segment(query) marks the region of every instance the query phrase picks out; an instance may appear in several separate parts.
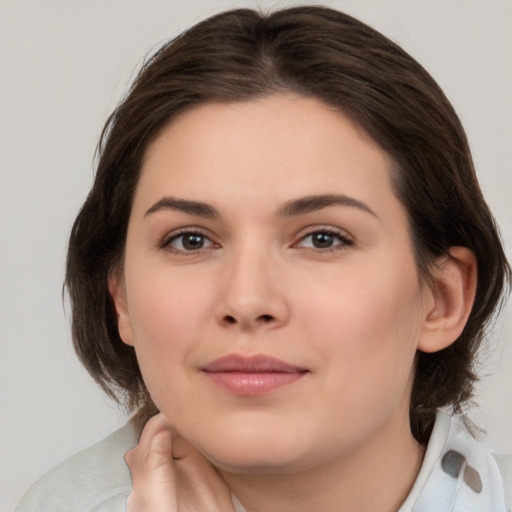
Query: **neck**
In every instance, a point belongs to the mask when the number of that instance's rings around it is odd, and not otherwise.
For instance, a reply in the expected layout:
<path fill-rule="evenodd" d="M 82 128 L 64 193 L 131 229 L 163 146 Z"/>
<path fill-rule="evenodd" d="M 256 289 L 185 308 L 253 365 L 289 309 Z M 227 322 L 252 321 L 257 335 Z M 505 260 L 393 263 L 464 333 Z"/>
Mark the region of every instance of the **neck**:
<path fill-rule="evenodd" d="M 247 512 L 282 512 L 286 510 L 297 512 L 309 512 L 313 510 L 321 512 L 365 512 L 369 510 L 378 510 L 382 512 L 396 512 L 407 496 L 420 469 L 424 453 L 424 447 L 417 443 L 412 435 L 407 420 L 406 424 L 390 426 L 390 432 L 382 432 L 353 453 L 344 455 L 323 464 L 295 472 L 266 474 L 243 474 L 222 472 L 223 477 L 232 491 L 244 506 Z"/>

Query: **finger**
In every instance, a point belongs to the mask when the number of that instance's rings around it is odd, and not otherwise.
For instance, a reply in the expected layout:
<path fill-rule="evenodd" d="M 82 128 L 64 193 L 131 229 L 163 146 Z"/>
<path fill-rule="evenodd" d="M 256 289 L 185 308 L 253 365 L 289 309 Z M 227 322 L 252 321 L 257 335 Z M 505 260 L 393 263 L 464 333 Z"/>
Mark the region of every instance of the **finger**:
<path fill-rule="evenodd" d="M 130 470 L 132 478 L 132 491 L 127 502 L 127 512 L 173 512 L 178 511 L 176 485 L 172 457 L 172 430 L 162 415 L 157 415 L 148 422 L 143 431 L 138 445 L 125 455 L 125 460 Z"/>
<path fill-rule="evenodd" d="M 160 414 L 150 420 L 144 428 L 138 445 L 125 455 L 125 459 L 132 474 L 133 488 L 127 504 L 127 512 L 154 512 L 158 511 L 173 512 L 233 512 L 230 490 L 211 464 L 169 424 L 164 415 Z"/>
<path fill-rule="evenodd" d="M 163 415 L 159 414 L 149 420 L 143 430 L 138 445 L 134 448 L 125 454 L 125 460 L 131 469 L 140 470 L 151 470 L 153 466 L 163 464 L 171 463 L 172 459 L 172 430 Z"/>
<path fill-rule="evenodd" d="M 230 512 L 234 511 L 231 499 L 231 492 L 224 481 L 210 462 L 182 437 L 177 432 L 173 432 L 173 448 L 175 476 L 178 493 L 178 510 L 186 511 Z"/>

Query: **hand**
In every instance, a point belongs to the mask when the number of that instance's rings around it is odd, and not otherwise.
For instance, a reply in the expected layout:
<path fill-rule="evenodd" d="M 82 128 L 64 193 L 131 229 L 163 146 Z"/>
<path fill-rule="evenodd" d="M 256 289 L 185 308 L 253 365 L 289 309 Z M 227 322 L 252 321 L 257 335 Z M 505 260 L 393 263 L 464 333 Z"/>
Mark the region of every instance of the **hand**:
<path fill-rule="evenodd" d="M 164 415 L 160 413 L 149 420 L 144 428 L 138 445 L 125 455 L 125 460 L 131 472 L 132 478 L 132 490 L 126 505 L 126 512 L 234 512 L 229 489 L 211 464 L 170 426 Z"/>

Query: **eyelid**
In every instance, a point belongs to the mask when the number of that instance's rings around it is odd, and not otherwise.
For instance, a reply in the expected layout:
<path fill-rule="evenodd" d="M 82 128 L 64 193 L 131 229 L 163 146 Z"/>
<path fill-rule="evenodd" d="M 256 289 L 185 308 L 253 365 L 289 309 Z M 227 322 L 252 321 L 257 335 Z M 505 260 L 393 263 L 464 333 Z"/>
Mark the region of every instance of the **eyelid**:
<path fill-rule="evenodd" d="M 310 226 L 306 228 L 299 233 L 297 242 L 294 242 L 293 246 L 300 247 L 300 243 L 310 236 L 316 233 L 325 233 L 336 236 L 341 242 L 332 246 L 333 247 L 324 248 L 304 247 L 305 249 L 309 249 L 321 252 L 326 252 L 330 251 L 341 250 L 347 247 L 354 245 L 354 240 L 352 236 L 344 230 L 342 229 L 324 225 L 316 225 L 314 226 Z"/>
<path fill-rule="evenodd" d="M 302 229 L 295 237 L 296 241 L 292 243 L 292 247 L 302 248 L 320 252 L 326 252 L 340 250 L 350 246 L 354 245 L 354 238 L 345 230 L 328 225 L 313 225 Z M 189 226 L 187 227 L 179 228 L 165 234 L 158 243 L 159 249 L 165 249 L 178 254 L 195 254 L 201 251 L 220 247 L 220 245 L 209 231 L 195 226 Z M 338 238 L 339 242 L 330 247 L 321 248 L 300 246 L 300 244 L 308 237 L 316 233 L 326 233 L 334 236 Z M 171 243 L 178 238 L 187 235 L 198 235 L 205 238 L 209 243 L 207 247 L 201 247 L 195 250 L 193 249 L 189 250 L 172 247 Z"/>
<path fill-rule="evenodd" d="M 181 228 L 172 231 L 166 234 L 165 235 L 158 244 L 160 249 L 165 249 L 178 254 L 195 254 L 202 250 L 207 250 L 215 247 L 219 247 L 219 243 L 215 242 L 211 234 L 207 233 L 205 229 L 193 226 Z M 178 238 L 187 235 L 199 235 L 207 239 L 211 244 L 207 247 L 202 247 L 195 250 L 182 250 L 171 246 L 171 243 Z"/>

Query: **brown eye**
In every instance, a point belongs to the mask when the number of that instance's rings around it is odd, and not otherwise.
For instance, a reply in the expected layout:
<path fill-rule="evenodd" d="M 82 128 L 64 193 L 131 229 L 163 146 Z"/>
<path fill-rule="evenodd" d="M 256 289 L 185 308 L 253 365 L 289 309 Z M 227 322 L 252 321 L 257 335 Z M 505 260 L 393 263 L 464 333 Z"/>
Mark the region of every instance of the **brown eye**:
<path fill-rule="evenodd" d="M 302 238 L 297 245 L 300 247 L 316 249 L 340 249 L 344 247 L 352 245 L 352 241 L 338 232 L 327 230 L 319 230 L 310 233 Z"/>
<path fill-rule="evenodd" d="M 312 244 L 315 248 L 324 248 L 331 247 L 335 242 L 335 237 L 331 233 L 319 232 L 312 235 L 311 234 Z"/>
<path fill-rule="evenodd" d="M 181 233 L 172 237 L 166 244 L 166 246 L 178 251 L 194 251 L 202 249 L 209 247 L 213 245 L 210 239 L 201 233 L 195 232 L 191 232 L 189 233 Z"/>
<path fill-rule="evenodd" d="M 203 247 L 205 243 L 205 238 L 201 235 L 193 234 L 189 234 L 191 235 L 186 235 L 182 236 L 182 243 L 183 247 L 187 250 L 194 250 L 199 249 Z"/>

